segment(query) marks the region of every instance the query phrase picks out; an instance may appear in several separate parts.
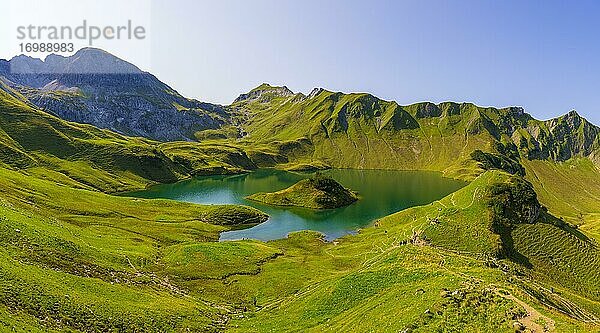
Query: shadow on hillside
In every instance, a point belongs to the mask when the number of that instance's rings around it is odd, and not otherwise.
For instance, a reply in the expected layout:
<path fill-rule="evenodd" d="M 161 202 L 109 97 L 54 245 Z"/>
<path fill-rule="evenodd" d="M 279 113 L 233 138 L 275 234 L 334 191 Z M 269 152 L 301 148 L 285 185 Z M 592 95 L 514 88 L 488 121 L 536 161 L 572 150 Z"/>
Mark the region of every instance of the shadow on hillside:
<path fill-rule="evenodd" d="M 537 222 L 545 223 L 553 225 L 585 242 L 592 242 L 592 240 L 587 236 L 561 219 L 558 218 L 548 213 L 544 213 Z"/>
<path fill-rule="evenodd" d="M 500 234 L 503 248 L 503 255 L 510 260 L 531 270 L 533 267 L 528 257 L 518 252 L 514 246 L 514 241 L 512 236 L 512 232 L 504 232 Z M 548 213 L 542 213 L 535 223 L 542 223 L 551 225 L 576 237 L 583 242 L 593 243 L 594 241 L 580 231 L 574 228 L 562 220 Z"/>
<path fill-rule="evenodd" d="M 502 232 L 500 234 L 502 245 L 502 255 L 512 261 L 525 267 L 529 269 L 533 269 L 533 266 L 528 257 L 527 257 L 515 249 L 514 245 L 514 241 L 512 236 L 512 232 Z"/>

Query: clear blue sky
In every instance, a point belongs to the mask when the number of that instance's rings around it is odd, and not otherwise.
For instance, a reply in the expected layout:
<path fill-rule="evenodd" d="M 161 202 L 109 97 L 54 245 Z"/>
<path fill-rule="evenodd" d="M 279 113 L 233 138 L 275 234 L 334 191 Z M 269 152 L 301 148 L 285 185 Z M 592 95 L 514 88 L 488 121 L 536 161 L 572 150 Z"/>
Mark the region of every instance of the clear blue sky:
<path fill-rule="evenodd" d="M 128 18 L 148 26 L 148 44 L 129 43 L 97 45 L 153 73 L 184 95 L 205 101 L 228 104 L 238 95 L 264 82 L 286 86 L 295 91 L 308 92 L 314 87 L 347 92 L 369 92 L 379 97 L 405 104 L 420 101 L 466 101 L 495 106 L 521 105 L 537 118 L 547 119 L 575 109 L 594 123 L 600 124 L 600 110 L 596 102 L 600 84 L 600 1 L 495 1 L 489 0 L 419 1 L 367 1 L 217 0 L 205 1 L 183 0 L 140 0 L 123 2 L 119 0 L 57 0 L 50 2 L 43 0 L 10 0 L 9 4 L 22 4 L 8 14 L 14 24 L 38 23 L 48 21 L 73 24 L 85 18 L 97 24 L 117 24 Z M 1 48 L 0 57 L 9 57 L 15 54 L 8 48 Z M 11 36 L 13 28 L 0 24 Z M 39 8 L 32 12 L 26 8 Z"/>
<path fill-rule="evenodd" d="M 481 105 L 505 106 L 521 105 L 538 118 L 551 118 L 573 109 L 600 125 L 600 110 L 596 101 L 600 91 L 600 1 L 423 1 L 205 1 L 155 1 L 152 10 L 152 68 L 159 76 L 184 94 L 219 103 L 229 103 L 239 94 L 263 82 L 286 86 L 295 91 L 307 92 L 315 86 L 343 92 L 363 91 L 404 104 L 419 101 L 471 101 Z"/>

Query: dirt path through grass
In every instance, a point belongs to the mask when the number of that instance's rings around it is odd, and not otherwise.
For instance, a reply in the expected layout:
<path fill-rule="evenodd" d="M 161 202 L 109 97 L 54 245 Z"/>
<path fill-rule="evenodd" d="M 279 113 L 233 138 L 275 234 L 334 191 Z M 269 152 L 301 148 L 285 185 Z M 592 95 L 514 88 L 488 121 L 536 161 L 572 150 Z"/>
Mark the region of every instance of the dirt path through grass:
<path fill-rule="evenodd" d="M 503 298 L 511 300 L 515 302 L 521 306 L 527 311 L 527 315 L 519 320 L 519 322 L 531 331 L 536 333 L 541 332 L 554 332 L 555 328 L 555 322 L 550 318 L 541 314 L 541 313 L 532 307 L 528 304 L 515 297 L 511 294 L 505 294 L 500 292 L 496 289 L 496 293 Z M 542 322 L 546 323 L 544 325 L 540 324 Z"/>

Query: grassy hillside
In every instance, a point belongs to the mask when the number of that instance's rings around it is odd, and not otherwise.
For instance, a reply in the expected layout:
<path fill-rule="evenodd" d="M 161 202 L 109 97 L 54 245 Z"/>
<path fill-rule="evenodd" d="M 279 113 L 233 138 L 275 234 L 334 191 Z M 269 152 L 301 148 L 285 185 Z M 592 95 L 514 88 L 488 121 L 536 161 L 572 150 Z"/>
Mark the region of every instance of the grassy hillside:
<path fill-rule="evenodd" d="M 527 179 L 531 181 L 542 203 L 547 206 L 552 213 L 575 226 L 579 226 L 582 231 L 600 240 L 600 168 L 588 159 L 580 158 L 558 163 L 546 161 L 524 161 L 527 171 Z"/>
<path fill-rule="evenodd" d="M 162 255 L 183 244 L 213 241 L 218 238 L 218 233 L 233 224 L 264 222 L 265 216 L 253 208 L 235 206 L 202 206 L 163 200 L 146 200 L 116 197 L 88 190 L 59 186 L 51 179 L 44 180 L 1 168 L 0 189 L 2 196 L 0 203 L 0 238 L 3 245 L 0 255 L 0 283 L 3 292 L 0 301 L 12 313 L 37 319 L 30 322 L 53 327 L 71 327 L 82 331 L 135 330 L 163 332 L 179 327 L 206 329 L 218 318 L 218 310 L 186 296 L 184 291 L 169 282 L 169 276 L 158 276 L 156 267 L 161 266 Z"/>
<path fill-rule="evenodd" d="M 233 209 L 247 216 L 261 216 L 243 208 L 206 207 L 168 201 L 122 198 L 57 184 L 52 178 L 41 179 L 15 171 L 3 170 L 3 228 L 1 233 L 4 245 L 0 257 L 0 279 L 3 289 L 0 310 L 8 314 L 0 322 L 6 328 L 27 327 L 41 331 L 67 328 L 77 331 L 144 331 L 221 330 L 226 328 L 234 331 L 347 330 L 424 331 L 458 329 L 462 331 L 514 331 L 515 321 L 527 327 L 555 326 L 560 330 L 591 330 L 595 327 L 561 314 L 558 310 L 591 320 L 598 316 L 597 297 L 593 293 L 598 254 L 589 240 L 573 237 L 568 228 L 558 237 L 556 251 L 568 251 L 558 268 L 540 249 L 544 233 L 556 234 L 557 226 L 543 222 L 532 232 L 517 226 L 512 232 L 514 248 L 528 258 L 531 266 L 499 256 L 502 238 L 489 228 L 494 222 L 488 195 L 493 187 L 522 191 L 520 178 L 497 171 L 485 173 L 468 186 L 434 204 L 410 209 L 381 220 L 358 234 L 327 244 L 315 232 L 299 232 L 286 239 L 265 243 L 256 241 L 208 242 L 228 223 Z M 568 266 L 577 273 L 567 280 L 554 272 Z M 489 217 L 485 220 L 472 219 L 468 216 Z M 465 237 L 447 237 L 463 233 Z"/>
<path fill-rule="evenodd" d="M 453 331 L 478 332 L 482 331 L 515 332 L 516 322 L 541 332 L 545 326 L 559 331 L 599 330 L 597 326 L 583 322 L 598 318 L 600 309 L 595 295 L 599 255 L 593 242 L 575 237 L 576 232 L 563 225 L 555 225 L 545 213 L 531 223 L 528 219 L 518 221 L 506 231 L 513 241 L 511 251 L 499 251 L 503 244 L 503 237 L 492 228 L 495 221 L 528 210 L 535 200 L 518 203 L 499 211 L 495 205 L 495 196 L 521 192 L 528 186 L 521 178 L 498 172 L 487 172 L 466 187 L 447 197 L 430 205 L 408 209 L 380 220 L 372 227 L 364 229 L 356 236 L 349 236 L 332 243 L 321 243 L 318 234 L 307 232 L 295 234 L 288 239 L 270 243 L 283 247 L 285 255 L 264 265 L 260 274 L 236 278 L 233 282 L 250 295 L 257 293 L 258 312 L 246 314 L 232 322 L 233 331 L 338 331 L 342 330 L 371 331 Z M 556 267 L 540 249 L 539 233 L 555 235 L 548 245 L 552 251 L 563 249 L 560 259 L 572 276 L 565 280 L 566 273 L 559 275 L 554 274 L 561 267 Z M 560 313 L 569 313 L 580 320 L 575 320 Z"/>
<path fill-rule="evenodd" d="M 238 224 L 262 222 L 267 218 L 264 214 L 252 208 L 239 206 L 205 206 L 162 200 L 143 200 L 108 195 L 99 191 L 113 192 L 145 187 L 151 183 L 173 181 L 197 173 L 236 172 L 243 169 L 256 167 L 241 149 L 212 145 L 177 143 L 163 145 L 144 139 L 126 137 L 90 126 L 69 123 L 37 110 L 16 92 L 4 87 L 0 94 L 0 238 L 3 245 L 0 254 L 0 327 L 2 331 L 29 331 L 68 330 L 89 332 L 108 331 L 128 331 L 215 330 L 222 320 L 222 310 L 186 295 L 187 291 L 172 283 L 162 261 L 163 253 L 172 253 L 168 248 L 215 241 L 220 232 Z"/>

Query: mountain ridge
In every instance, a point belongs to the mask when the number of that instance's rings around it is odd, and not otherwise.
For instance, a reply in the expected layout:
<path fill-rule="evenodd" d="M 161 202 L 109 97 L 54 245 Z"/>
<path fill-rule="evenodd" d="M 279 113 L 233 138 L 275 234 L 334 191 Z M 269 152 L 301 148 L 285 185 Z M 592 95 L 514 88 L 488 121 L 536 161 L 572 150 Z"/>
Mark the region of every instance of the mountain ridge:
<path fill-rule="evenodd" d="M 441 171 L 452 177 L 469 166 L 472 152 L 479 149 L 491 153 L 504 155 L 513 160 L 521 159 L 564 161 L 576 157 L 591 158 L 597 165 L 600 148 L 600 129 L 575 112 L 545 121 L 536 119 L 520 107 L 481 107 L 471 103 L 444 102 L 436 104 L 429 102 L 401 105 L 394 101 L 386 101 L 367 93 L 344 93 L 318 89 L 307 95 L 289 92 L 286 88 L 264 84 L 251 91 L 262 93 L 262 98 L 236 100 L 230 108 L 239 114 L 239 133 L 246 133 L 235 139 L 244 142 L 263 142 L 292 141 L 305 142 L 287 153 L 304 163 L 323 162 L 334 167 L 424 169 Z M 272 94 L 283 89 L 286 94 Z"/>
<path fill-rule="evenodd" d="M 25 56 L 18 56 L 8 61 L 0 61 L 0 77 L 11 93 L 44 111 L 70 121 L 89 124 L 131 136 L 140 136 L 159 141 L 192 141 L 223 140 L 251 147 L 257 143 L 275 146 L 276 152 L 267 158 L 310 166 L 398 169 L 425 169 L 443 172 L 447 176 L 472 178 L 477 175 L 464 173 L 477 165 L 489 167 L 501 160 L 513 170 L 518 170 L 518 159 L 564 161 L 577 157 L 586 157 L 600 167 L 600 129 L 574 111 L 548 120 L 537 120 L 521 107 L 483 107 L 467 102 L 422 102 L 405 105 L 381 99 L 370 93 L 345 93 L 316 88 L 307 94 L 293 92 L 285 86 L 276 86 L 264 83 L 239 96 L 230 105 L 220 106 L 185 98 L 150 73 L 143 72 L 133 65 L 99 49 L 85 48 L 68 57 L 49 55 L 44 61 Z M 19 62 L 31 73 L 10 73 L 11 61 Z M 477 150 L 506 158 L 482 155 L 486 160 L 473 161 L 472 153 Z M 90 73 L 76 69 L 87 67 Z"/>
<path fill-rule="evenodd" d="M 323 87 L 314 87 L 306 94 L 302 92 L 295 92 L 284 85 L 279 86 L 271 84 L 267 82 L 264 82 L 251 89 L 246 93 L 241 93 L 229 104 L 221 104 L 225 106 L 230 106 L 235 104 L 244 100 L 244 96 L 246 96 L 253 92 L 262 91 L 270 91 L 285 90 L 289 92 L 287 96 L 301 96 L 305 98 L 312 98 L 323 92 L 346 95 L 351 95 L 355 94 L 360 95 L 365 94 L 385 102 L 394 102 L 402 106 L 422 105 L 429 110 L 422 110 L 422 112 L 435 112 L 430 108 L 438 109 L 447 104 L 470 104 L 485 109 L 496 109 L 500 110 L 507 109 L 511 109 L 518 113 L 520 112 L 529 114 L 534 119 L 541 121 L 548 121 L 568 115 L 570 113 L 574 113 L 595 126 L 600 127 L 582 115 L 577 110 L 572 109 L 563 114 L 560 114 L 551 118 L 545 119 L 538 119 L 532 114 L 526 112 L 524 107 L 519 105 L 508 105 L 504 106 L 486 105 L 479 105 L 478 103 L 470 101 L 461 101 L 445 100 L 438 102 L 434 102 L 430 100 L 426 100 L 414 102 L 407 104 L 400 104 L 397 100 L 381 98 L 374 94 L 369 92 L 347 92 L 330 90 Z"/>
<path fill-rule="evenodd" d="M 24 55 L 19 55 L 7 60 L 11 67 L 11 72 L 18 74 L 61 74 L 120 73 L 122 74 L 143 73 L 138 67 L 107 52 L 102 49 L 87 47 L 79 50 L 70 56 L 66 56 L 58 55 L 53 53 L 48 55 L 44 60 Z"/>
<path fill-rule="evenodd" d="M 433 102 L 429 100 L 420 101 L 407 104 L 401 104 L 396 100 L 380 98 L 369 92 L 346 92 L 330 90 L 322 87 L 315 87 L 307 94 L 300 92 L 295 92 L 291 90 L 285 85 L 279 86 L 265 82 L 251 89 L 246 93 L 242 93 L 235 98 L 231 104 L 223 104 L 226 106 L 231 106 L 249 99 L 247 97 L 252 93 L 263 92 L 286 91 L 285 97 L 297 96 L 301 96 L 307 99 L 313 98 L 323 92 L 342 95 L 367 95 L 372 98 L 386 102 L 392 102 L 404 107 L 415 106 L 419 106 L 420 118 L 432 117 L 437 112 L 446 111 L 452 114 L 452 111 L 446 110 L 450 107 L 447 105 L 472 105 L 484 109 L 511 110 L 514 114 L 519 115 L 525 114 L 536 120 L 546 122 L 570 115 L 581 118 L 592 125 L 599 127 L 576 110 L 572 109 L 567 112 L 548 119 L 539 119 L 534 117 L 534 115 L 526 112 L 524 107 L 517 105 L 510 105 L 501 107 L 492 105 L 483 106 L 474 102 L 464 101 L 460 102 L 449 100 L 438 102 Z"/>
<path fill-rule="evenodd" d="M 12 82 L 34 88 L 40 89 L 54 81 L 60 84 L 62 74 L 64 79 L 63 88 L 68 89 L 75 89 L 77 83 L 82 84 L 81 79 L 69 78 L 68 74 L 132 74 L 149 75 L 162 86 L 166 86 L 170 94 L 181 97 L 175 102 L 179 104 L 180 100 L 195 101 L 183 97 L 170 87 L 160 81 L 150 73 L 142 71 L 134 65 L 103 50 L 95 48 L 82 48 L 70 56 L 50 54 L 43 60 L 23 55 L 19 55 L 7 60 L 0 60 L 0 75 L 5 77 Z M 406 107 L 418 104 L 419 108 L 413 116 L 419 118 L 426 118 L 439 113 L 450 104 L 477 104 L 469 102 L 459 102 L 447 101 L 436 103 L 429 101 L 419 102 L 403 105 L 393 100 L 384 100 L 370 93 L 347 93 L 330 91 L 323 88 L 315 88 L 307 94 L 293 92 L 285 86 L 278 86 L 264 83 L 246 93 L 240 94 L 232 103 L 223 106 L 209 103 L 197 103 L 193 106 L 187 105 L 173 105 L 175 109 L 182 110 L 197 108 L 202 112 L 210 112 L 217 109 L 226 114 L 225 108 L 230 108 L 246 99 L 255 98 L 269 94 L 273 97 L 294 97 L 301 100 L 314 98 L 323 92 L 346 95 L 365 94 L 373 98 L 387 102 L 393 102 Z M 162 140 L 170 141 L 176 139 L 194 139 L 194 135 L 189 132 L 177 138 L 166 135 Z M 523 108 L 516 106 L 499 107 L 489 106 L 478 106 L 479 108 L 510 109 L 518 110 Z M 81 122 L 81 120 L 71 119 L 68 115 L 57 112 L 58 106 L 51 106 L 47 109 L 54 109 L 55 113 L 66 119 Z M 161 139 L 152 134 L 140 130 L 140 135 L 155 139 Z M 217 123 L 209 124 L 206 128 L 212 128 L 221 126 Z M 119 131 L 117 127 L 99 126 Z M 567 114 L 546 120 L 541 121 L 547 121 L 565 116 Z M 44 107 L 41 102 L 39 106 Z M 48 77 L 50 73 L 53 77 Z M 123 134 L 133 134 L 125 132 Z"/>
<path fill-rule="evenodd" d="M 67 120 L 90 124 L 132 136 L 140 136 L 161 141 L 194 140 L 194 133 L 201 129 L 218 128 L 224 123 L 227 115 L 222 106 L 198 101 L 184 97 L 150 73 L 142 71 L 134 65 L 103 50 L 92 48 L 84 48 L 69 56 L 49 55 L 44 61 L 26 56 L 17 56 L 8 61 L 4 60 L 0 62 L 0 75 L 13 89 L 17 90 L 41 109 Z"/>

